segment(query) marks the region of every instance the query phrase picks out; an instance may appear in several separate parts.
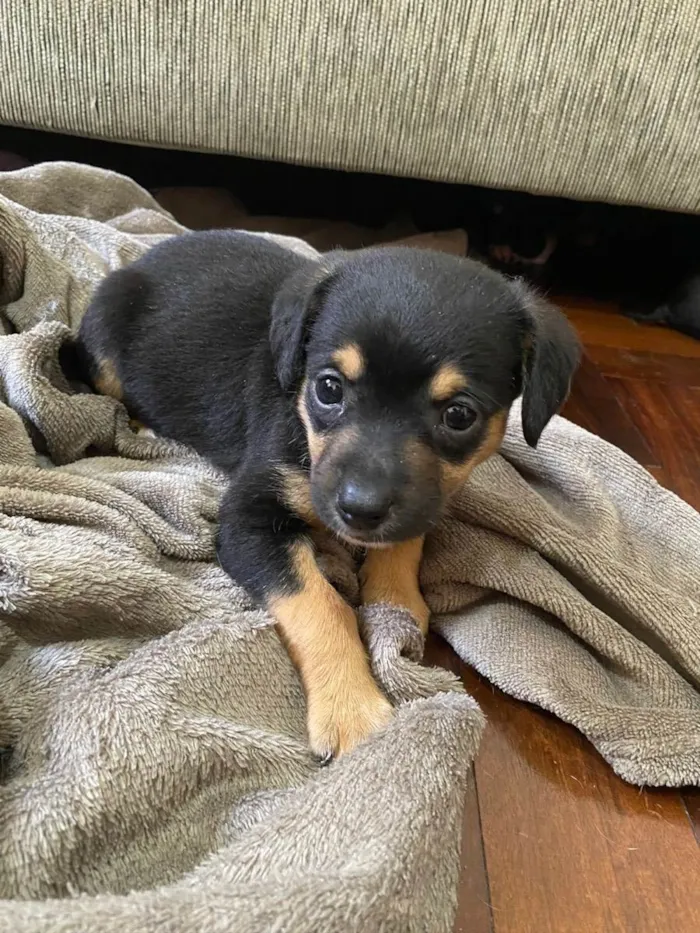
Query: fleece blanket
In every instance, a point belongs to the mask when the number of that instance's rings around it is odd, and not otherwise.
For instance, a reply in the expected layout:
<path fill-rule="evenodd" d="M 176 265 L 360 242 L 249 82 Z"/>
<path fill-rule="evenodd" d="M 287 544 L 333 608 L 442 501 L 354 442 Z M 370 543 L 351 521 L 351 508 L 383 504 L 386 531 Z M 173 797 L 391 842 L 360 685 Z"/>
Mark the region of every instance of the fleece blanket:
<path fill-rule="evenodd" d="M 78 323 L 95 285 L 108 271 L 134 259 L 160 238 L 184 229 L 144 191 L 123 176 L 56 162 L 0 175 L 0 794 L 0 933 L 94 933 L 318 931 L 450 931 L 455 909 L 462 804 L 483 725 L 482 714 L 449 673 L 419 666 L 417 632 L 402 615 L 374 606 L 364 616 L 364 632 L 375 673 L 398 708 L 392 725 L 350 755 L 322 770 L 306 750 L 304 693 L 270 620 L 218 569 L 213 551 L 222 478 L 189 451 L 163 440 L 134 433 L 119 402 L 71 389 L 57 365 L 58 348 Z M 700 516 L 619 451 L 560 418 L 554 420 L 535 452 L 522 439 L 515 409 L 501 453 L 478 469 L 427 546 L 421 581 L 438 630 L 465 660 L 509 693 L 548 709 L 579 728 L 623 778 L 642 785 L 700 784 Z M 356 597 L 356 568 L 341 547 L 321 544 L 325 572 L 350 599 Z M 301 241 L 286 239 L 289 249 L 310 249 Z"/>

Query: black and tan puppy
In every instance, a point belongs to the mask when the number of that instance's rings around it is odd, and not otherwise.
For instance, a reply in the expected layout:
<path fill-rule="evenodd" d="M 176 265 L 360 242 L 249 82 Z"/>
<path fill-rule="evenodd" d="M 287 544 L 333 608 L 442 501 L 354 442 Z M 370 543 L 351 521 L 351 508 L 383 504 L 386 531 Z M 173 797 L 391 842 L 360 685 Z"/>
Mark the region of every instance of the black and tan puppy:
<path fill-rule="evenodd" d="M 320 755 L 344 753 L 388 720 L 392 709 L 371 675 L 353 611 L 319 571 L 309 533 L 316 524 L 367 550 L 362 574 L 363 602 L 380 601 L 407 608 L 425 633 L 429 616 L 417 582 L 424 534 L 437 521 L 450 494 L 500 445 L 509 407 L 523 393 L 523 433 L 532 446 L 566 397 L 578 356 L 578 344 L 565 319 L 521 286 L 475 262 L 433 252 L 396 247 L 306 256 L 270 239 L 240 232 L 191 233 L 162 243 L 132 265 L 109 276 L 98 289 L 80 330 L 78 348 L 96 389 L 124 400 L 132 415 L 157 432 L 192 446 L 229 475 L 231 481 L 221 507 L 219 555 L 223 568 L 270 610 L 301 674 L 308 698 L 308 724 L 311 746 Z"/>

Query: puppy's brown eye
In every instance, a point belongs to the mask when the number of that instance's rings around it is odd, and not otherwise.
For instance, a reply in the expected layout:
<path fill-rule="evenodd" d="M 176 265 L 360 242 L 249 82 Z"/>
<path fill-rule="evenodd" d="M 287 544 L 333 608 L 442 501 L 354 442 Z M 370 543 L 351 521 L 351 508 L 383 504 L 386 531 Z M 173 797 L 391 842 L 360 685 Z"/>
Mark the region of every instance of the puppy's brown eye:
<path fill-rule="evenodd" d="M 327 407 L 340 405 L 343 399 L 343 388 L 342 383 L 339 377 L 331 374 L 322 374 L 317 379 L 315 385 L 315 390 L 318 401 L 323 405 Z"/>
<path fill-rule="evenodd" d="M 476 419 L 477 415 L 473 409 L 464 404 L 451 404 L 443 411 L 442 418 L 443 424 L 452 431 L 464 431 L 471 427 Z"/>

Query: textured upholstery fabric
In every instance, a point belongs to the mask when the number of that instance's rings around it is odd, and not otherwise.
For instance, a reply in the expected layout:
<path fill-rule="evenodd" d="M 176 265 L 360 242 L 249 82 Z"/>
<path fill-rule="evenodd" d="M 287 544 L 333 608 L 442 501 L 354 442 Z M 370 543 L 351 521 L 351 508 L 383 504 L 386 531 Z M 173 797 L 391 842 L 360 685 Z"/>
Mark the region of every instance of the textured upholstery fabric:
<path fill-rule="evenodd" d="M 692 0 L 373 0 L 3 0 L 0 10 L 0 122 L 144 144 L 222 152 L 352 170 L 387 173 L 693 211 L 700 210 L 700 2 Z"/>

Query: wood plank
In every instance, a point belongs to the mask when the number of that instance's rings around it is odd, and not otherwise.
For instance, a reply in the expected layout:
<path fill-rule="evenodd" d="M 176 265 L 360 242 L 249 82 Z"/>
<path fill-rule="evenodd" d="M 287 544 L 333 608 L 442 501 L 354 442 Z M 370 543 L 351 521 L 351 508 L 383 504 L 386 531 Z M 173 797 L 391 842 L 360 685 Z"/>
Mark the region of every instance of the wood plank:
<path fill-rule="evenodd" d="M 665 470 L 661 467 L 649 466 L 647 469 L 660 485 L 672 491 L 675 491 L 671 483 Z"/>
<path fill-rule="evenodd" d="M 657 467 L 661 465 L 640 431 L 631 419 L 610 385 L 587 354 L 585 353 L 573 383 L 571 395 L 563 412 L 565 416 L 608 441 L 615 444 L 640 463 L 647 467 Z"/>
<path fill-rule="evenodd" d="M 568 312 L 596 312 L 600 314 L 619 316 L 620 312 L 619 307 L 615 302 L 598 299 L 593 299 L 576 295 L 562 295 L 553 293 L 547 297 L 553 303 L 557 306 Z"/>
<path fill-rule="evenodd" d="M 601 346 L 641 352 L 647 351 L 686 358 L 700 358 L 700 342 L 665 327 L 642 324 L 620 315 L 613 314 L 609 311 L 578 307 L 568 299 L 561 299 L 559 305 L 576 328 L 586 346 Z"/>
<path fill-rule="evenodd" d="M 641 380 L 607 377 L 616 396 L 649 444 L 670 482 L 670 488 L 696 508 L 700 510 L 700 403 L 695 400 L 694 390 L 675 387 L 662 383 L 651 383 Z"/>
<path fill-rule="evenodd" d="M 630 933 L 695 933 L 700 927 L 700 855 L 680 793 L 644 790 L 623 783 L 578 732 L 555 718 L 507 697 L 463 666 L 462 675 L 466 687 L 482 706 L 489 723 L 475 766 L 495 933 Z"/>
<path fill-rule="evenodd" d="M 475 775 L 472 767 L 472 775 L 465 803 L 462 828 L 462 845 L 460 858 L 461 880 L 458 895 L 458 908 L 453 933 L 494 933 L 493 920 L 483 843 Z"/>
<path fill-rule="evenodd" d="M 690 386 L 677 383 L 659 383 L 656 388 L 668 409 L 675 416 L 674 433 L 674 441 L 688 445 L 688 451 L 694 465 L 700 464 L 700 389 Z"/>
<path fill-rule="evenodd" d="M 688 386 L 700 386 L 700 359 L 653 352 L 632 351 L 615 347 L 597 346 L 587 346 L 586 354 L 603 376 L 608 375 L 631 378 L 639 378 L 670 383 L 678 383 Z"/>
<path fill-rule="evenodd" d="M 691 788 L 685 790 L 682 794 L 688 815 L 694 830 L 697 843 L 700 847 L 700 789 L 696 788 Z"/>
<path fill-rule="evenodd" d="M 462 828 L 462 840 L 460 862 L 461 869 L 457 913 L 453 929 L 455 933 L 493 933 L 493 921 L 484 852 L 475 775 L 473 766 L 469 765 L 472 774 L 465 801 Z M 436 635 L 431 634 L 428 639 L 424 659 L 425 663 L 450 669 L 459 676 L 462 662 L 447 644 Z"/>

